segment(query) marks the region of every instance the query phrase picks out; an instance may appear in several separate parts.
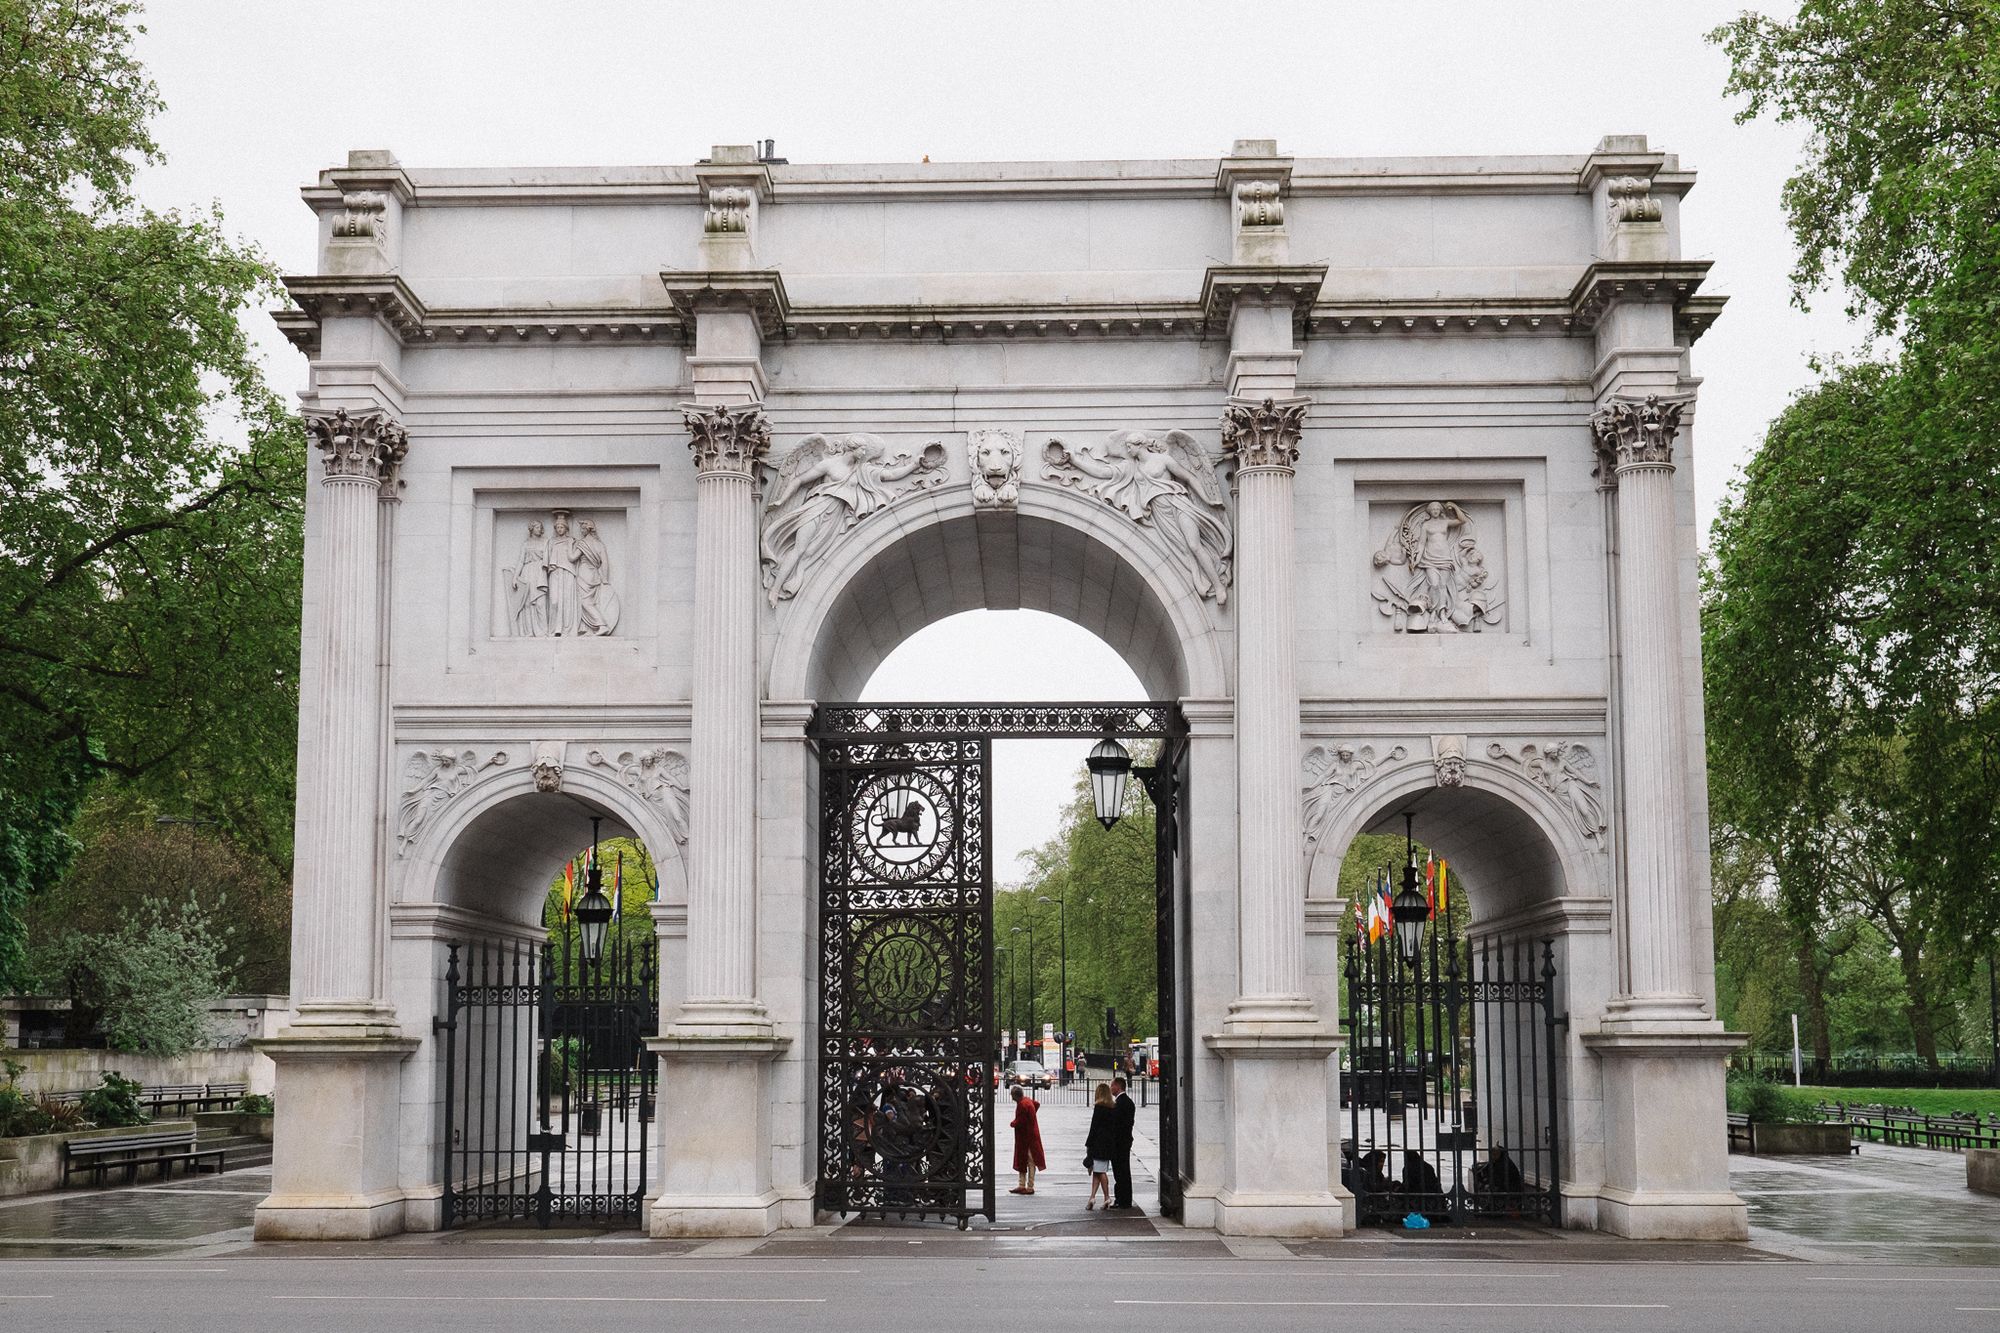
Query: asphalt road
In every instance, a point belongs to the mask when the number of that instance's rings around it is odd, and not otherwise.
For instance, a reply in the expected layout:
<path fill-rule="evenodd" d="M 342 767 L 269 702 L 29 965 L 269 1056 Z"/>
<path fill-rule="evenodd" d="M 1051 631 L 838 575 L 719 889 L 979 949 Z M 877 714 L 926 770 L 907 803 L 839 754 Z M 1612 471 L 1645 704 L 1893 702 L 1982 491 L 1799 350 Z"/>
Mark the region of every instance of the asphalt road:
<path fill-rule="evenodd" d="M 2000 1331 L 2000 1272 L 1990 1269 L 1860 1267 L 1797 1263 L 1544 1263 L 1353 1259 L 945 1259 L 893 1257 L 819 1261 L 685 1257 L 568 1252 L 554 1240 L 529 1254 L 407 1258 L 234 1257 L 166 1262 L 144 1259 L 16 1261 L 0 1264 L 0 1329 L 56 1333 L 208 1333 L 247 1327 L 293 1333 L 403 1333 L 414 1330 L 806 1329 L 882 1333 L 886 1329 L 1056 1329 L 1089 1325 L 1156 1330 L 1364 1329 L 1373 1330 L 1646 1330 L 1720 1333 L 1740 1329 L 1881 1332 L 1891 1329 Z"/>

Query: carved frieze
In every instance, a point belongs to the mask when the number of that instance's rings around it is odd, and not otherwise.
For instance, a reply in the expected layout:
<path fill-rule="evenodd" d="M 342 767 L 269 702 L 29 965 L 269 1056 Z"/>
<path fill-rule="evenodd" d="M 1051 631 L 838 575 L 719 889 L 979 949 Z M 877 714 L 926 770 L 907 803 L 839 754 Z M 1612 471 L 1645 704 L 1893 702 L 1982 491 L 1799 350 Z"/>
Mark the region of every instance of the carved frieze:
<path fill-rule="evenodd" d="M 1373 556 L 1377 587 L 1372 594 L 1382 614 L 1391 618 L 1395 631 L 1450 633 L 1476 631 L 1500 621 L 1501 600 L 1495 572 L 1489 569 L 1474 526 L 1462 506 L 1452 501 L 1434 500 L 1411 507 Z"/>
<path fill-rule="evenodd" d="M 733 405 L 683 404 L 681 411 L 690 436 L 690 448 L 695 460 L 698 473 L 729 473 L 751 475 L 757 462 L 770 447 L 771 427 L 759 403 Z"/>
<path fill-rule="evenodd" d="M 306 412 L 304 422 L 311 442 L 322 452 L 326 480 L 351 480 L 377 483 L 386 495 L 396 487 L 398 469 L 408 450 L 408 437 L 403 427 L 382 410 L 351 415 L 344 407 L 330 412 Z"/>
<path fill-rule="evenodd" d="M 781 465 L 768 507 L 762 542 L 764 581 L 771 606 L 795 593 L 807 568 L 826 553 L 840 537 L 903 494 L 942 485 L 947 478 L 944 447 L 932 440 L 919 450 L 892 453 L 889 442 L 873 434 L 813 435 L 790 452 Z"/>
<path fill-rule="evenodd" d="M 1022 454 L 1022 439 L 1016 432 L 1004 429 L 977 429 L 969 432 L 967 448 L 975 507 L 1012 509 L 1018 500 Z"/>
<path fill-rule="evenodd" d="M 1232 400 L 1225 407 L 1222 428 L 1222 441 L 1225 451 L 1234 455 L 1239 468 L 1268 467 L 1292 468 L 1297 461 L 1307 400 L 1297 399 L 1279 403 L 1270 397 L 1260 401 Z"/>
<path fill-rule="evenodd" d="M 588 763 L 611 771 L 623 786 L 649 801 L 663 806 L 668 828 L 677 845 L 685 846 L 688 838 L 690 803 L 690 765 L 685 755 L 664 746 L 656 746 L 648 749 L 620 751 L 613 759 L 599 749 L 589 751 L 585 759 Z"/>
<path fill-rule="evenodd" d="M 434 815 L 471 784 L 478 772 L 508 763 L 508 755 L 503 751 L 494 751 L 482 762 L 474 749 L 453 749 L 418 750 L 409 757 L 404 766 L 404 788 L 401 796 L 397 834 L 399 855 L 405 854 Z"/>
<path fill-rule="evenodd" d="M 569 509 L 554 509 L 546 528 L 540 520 L 530 520 L 520 551 L 502 565 L 499 572 L 513 636 L 527 638 L 567 638 L 612 636 L 622 615 L 622 603 L 614 585 L 610 553 L 592 517 L 573 517 Z"/>
<path fill-rule="evenodd" d="M 1641 399 L 1615 398 L 1608 401 L 1591 419 L 1598 456 L 1597 476 L 1608 485 L 1614 485 L 1617 471 L 1640 466 L 1672 467 L 1672 447 L 1689 399 L 1648 395 Z"/>
<path fill-rule="evenodd" d="M 1497 742 L 1488 745 L 1488 758 L 1514 766 L 1538 786 L 1556 797 L 1579 832 L 1587 839 L 1601 842 L 1606 825 L 1596 760 L 1589 749 L 1580 743 L 1559 740 L 1521 745 L 1517 753 Z"/>
<path fill-rule="evenodd" d="M 1304 760 L 1305 781 L 1302 790 L 1302 819 L 1308 864 L 1317 852 L 1321 838 L 1332 821 L 1342 797 L 1353 792 L 1370 780 L 1383 765 L 1403 761 L 1408 751 L 1401 745 L 1392 746 L 1379 761 L 1374 746 L 1343 741 L 1330 747 L 1315 745 L 1307 753 Z"/>
<path fill-rule="evenodd" d="M 1043 449 L 1043 477 L 1060 485 L 1070 486 L 1120 511 L 1130 520 L 1156 533 L 1191 576 L 1200 595 L 1225 604 L 1231 577 L 1232 534 L 1222 492 L 1213 464 L 1187 432 L 1126 430 L 1111 433 L 1099 447 L 1073 447 L 1053 437 Z"/>

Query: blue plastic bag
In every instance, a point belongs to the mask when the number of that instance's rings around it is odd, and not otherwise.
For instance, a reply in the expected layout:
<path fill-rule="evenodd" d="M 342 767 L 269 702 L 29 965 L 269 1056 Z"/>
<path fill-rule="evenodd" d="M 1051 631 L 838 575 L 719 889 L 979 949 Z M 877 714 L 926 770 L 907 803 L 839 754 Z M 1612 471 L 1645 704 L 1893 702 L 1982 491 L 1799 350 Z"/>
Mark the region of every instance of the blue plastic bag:
<path fill-rule="evenodd" d="M 1426 1217 L 1419 1213 L 1413 1211 L 1403 1219 L 1403 1227 L 1408 1230 L 1416 1230 L 1429 1229 L 1430 1224 Z"/>

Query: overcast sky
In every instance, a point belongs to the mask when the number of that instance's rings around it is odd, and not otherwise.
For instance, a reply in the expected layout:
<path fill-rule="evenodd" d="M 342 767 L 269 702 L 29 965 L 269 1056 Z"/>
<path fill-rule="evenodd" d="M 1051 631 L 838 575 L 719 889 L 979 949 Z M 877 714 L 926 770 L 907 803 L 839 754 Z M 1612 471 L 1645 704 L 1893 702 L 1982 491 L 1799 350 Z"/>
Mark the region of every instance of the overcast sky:
<path fill-rule="evenodd" d="M 688 163 L 715 145 L 770 137 L 794 163 L 1220 156 L 1236 138 L 1273 137 L 1293 156 L 1587 152 L 1605 133 L 1643 133 L 1701 175 L 1683 213 L 1685 254 L 1716 261 L 1704 290 L 1730 296 L 1728 310 L 1694 350 L 1703 393 L 1695 479 L 1705 525 L 1766 423 L 1809 378 L 1808 358 L 1851 351 L 1860 340 L 1831 297 L 1808 314 L 1791 307 L 1787 279 L 1793 256 L 1777 193 L 1800 155 L 1801 133 L 1764 123 L 1738 127 L 1721 95 L 1727 64 L 1703 33 L 1746 6 L 1709 0 L 1482 0 L 1285 3 L 853 3 L 573 3 L 155 0 L 137 49 L 169 106 L 155 132 L 169 160 L 141 176 L 141 196 L 153 207 L 220 203 L 227 224 L 291 272 L 313 268 L 314 223 L 297 189 L 355 147 L 389 147 L 409 166 Z M 912 640 L 887 663 L 870 695 L 973 697 L 964 662 L 992 663 L 978 697 L 1136 696 L 1138 682 L 1103 644 L 1034 612 L 956 618 Z M 1002 772 L 996 864 L 1050 833 L 1076 757 L 1059 745 L 1036 763 L 1011 755 Z M 276 386 L 303 387 L 305 361 L 258 320 Z"/>

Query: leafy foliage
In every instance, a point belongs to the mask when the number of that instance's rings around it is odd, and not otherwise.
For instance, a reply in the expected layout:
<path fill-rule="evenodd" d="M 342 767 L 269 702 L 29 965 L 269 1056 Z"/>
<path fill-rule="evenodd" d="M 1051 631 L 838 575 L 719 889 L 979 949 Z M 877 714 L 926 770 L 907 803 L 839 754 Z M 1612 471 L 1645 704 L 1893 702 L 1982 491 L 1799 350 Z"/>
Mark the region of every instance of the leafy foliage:
<path fill-rule="evenodd" d="M 147 1123 L 150 1118 L 140 1104 L 141 1084 L 114 1071 L 108 1071 L 103 1074 L 100 1086 L 84 1093 L 80 1100 L 81 1111 L 90 1121 L 100 1128 L 137 1126 Z"/>
<path fill-rule="evenodd" d="M 227 932 L 192 898 L 172 907 L 158 898 L 142 902 L 118 928 L 102 935 L 70 929 L 37 946 L 37 963 L 43 984 L 69 996 L 75 1013 L 99 1015 L 108 1043 L 115 1049 L 170 1057 L 206 1045 L 213 1038 L 208 1005 L 226 992 L 230 968 L 226 953 Z"/>
<path fill-rule="evenodd" d="M 1807 158 L 1784 190 L 1801 257 L 1794 294 L 1802 303 L 1837 275 L 1849 288 L 1852 309 L 1901 342 L 1891 357 L 1832 369 L 1780 416 L 1716 522 L 1703 618 L 1716 821 L 1762 847 L 1795 948 L 1821 1048 L 1828 1039 L 1812 938 L 1843 913 L 1858 916 L 1887 943 L 1903 978 L 1908 1022 L 1918 1051 L 1933 1062 L 1941 1008 L 2000 932 L 2000 470 L 2000 122 L 2000 11 L 1943 0 L 1807 0 L 1790 21 L 1748 14 L 1714 34 L 1729 50 L 1745 118 L 1767 113 L 1809 127 Z"/>
<path fill-rule="evenodd" d="M 71 849 L 59 833 L 91 782 L 103 780 L 209 812 L 277 869 L 289 863 L 302 533 L 303 440 L 295 422 L 266 387 L 238 315 L 277 294 L 273 272 L 260 256 L 226 237 L 219 215 L 150 211 L 129 196 L 135 166 L 159 155 L 145 123 L 160 108 L 156 92 L 130 54 L 132 5 L 112 0 L 0 0 L 0 319 L 0 755 L 0 974 L 20 969 L 17 917 L 26 894 L 50 882 Z"/>
<path fill-rule="evenodd" d="M 1742 1078 L 1729 1080 L 1726 1095 L 1729 1112 L 1746 1115 L 1753 1123 L 1805 1123 L 1818 1121 L 1812 1100 L 1801 1093 L 1761 1079 Z"/>

